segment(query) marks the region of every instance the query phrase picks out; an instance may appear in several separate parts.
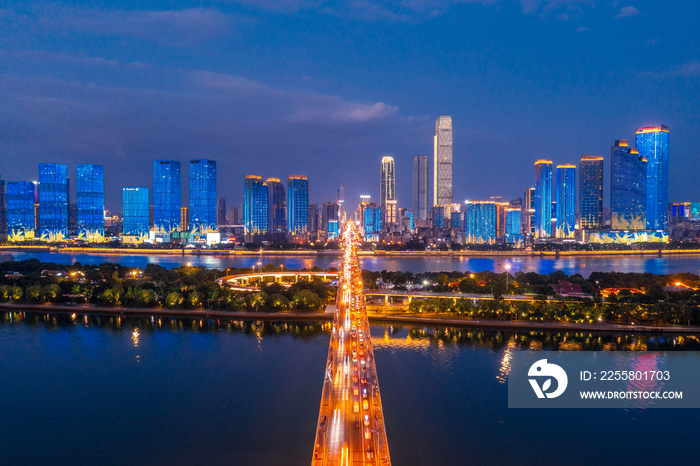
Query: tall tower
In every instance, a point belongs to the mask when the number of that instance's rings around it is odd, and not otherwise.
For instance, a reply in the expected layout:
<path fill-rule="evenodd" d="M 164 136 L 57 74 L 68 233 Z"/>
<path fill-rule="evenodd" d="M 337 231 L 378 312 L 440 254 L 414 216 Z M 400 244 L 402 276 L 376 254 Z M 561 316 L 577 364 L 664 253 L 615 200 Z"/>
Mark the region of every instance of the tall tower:
<path fill-rule="evenodd" d="M 552 161 L 542 160 L 538 160 L 535 164 L 536 177 L 535 178 L 535 236 L 538 238 L 549 238 L 553 235 L 551 229 L 552 211 Z"/>
<path fill-rule="evenodd" d="M 31 181 L 7 181 L 7 229 L 9 241 L 20 241 L 33 239 L 35 235 L 35 185 Z"/>
<path fill-rule="evenodd" d="M 79 237 L 90 242 L 99 242 L 104 241 L 105 230 L 104 213 L 104 167 L 101 165 L 87 164 L 77 164 L 77 187 L 76 191 L 77 197 L 77 232 Z"/>
<path fill-rule="evenodd" d="M 668 177 L 668 159 L 669 131 L 667 127 L 663 126 L 638 128 L 636 132 L 636 145 L 640 155 L 647 160 L 646 212 L 646 228 L 650 230 L 667 230 Z"/>
<path fill-rule="evenodd" d="M 561 238 L 573 238 L 575 231 L 575 193 L 576 165 L 557 165 L 557 172 L 556 205 L 556 237 Z"/>
<path fill-rule="evenodd" d="M 428 212 L 428 156 L 414 156 L 413 177 L 413 202 L 412 207 L 415 218 L 426 219 Z"/>
<path fill-rule="evenodd" d="M 289 175 L 288 180 L 287 213 L 287 220 L 288 232 L 293 242 L 302 242 L 308 239 L 307 236 L 309 224 L 309 183 L 306 176 L 296 175 Z"/>
<path fill-rule="evenodd" d="M 396 203 L 391 201 L 396 201 L 395 190 L 395 165 L 394 158 L 389 156 L 382 157 L 381 166 L 380 193 L 380 206 L 383 210 L 384 214 L 384 223 L 390 225 L 396 223 L 397 214 L 396 211 Z"/>
<path fill-rule="evenodd" d="M 450 115 L 441 115 L 436 121 L 436 126 L 434 139 L 433 190 L 433 205 L 448 205 L 453 203 L 453 172 L 452 168 L 453 158 L 453 141 L 452 120 Z"/>
<path fill-rule="evenodd" d="M 68 187 L 67 166 L 63 164 L 48 163 L 50 164 L 39 164 L 39 236 L 49 241 L 59 241 L 63 239 L 67 236 L 68 223 Z"/>
<path fill-rule="evenodd" d="M 190 219 L 189 226 L 192 231 L 196 231 L 200 234 L 205 234 L 208 232 L 217 230 L 218 219 L 217 218 L 217 165 L 215 160 L 200 159 L 202 160 L 190 160 Z"/>
<path fill-rule="evenodd" d="M 603 222 L 602 218 L 603 206 L 603 157 L 588 155 L 583 155 L 580 160 L 579 166 L 580 188 L 580 225 L 582 229 L 597 229 L 601 228 Z"/>
<path fill-rule="evenodd" d="M 610 201 L 612 230 L 646 230 L 647 159 L 640 155 L 638 149 L 629 147 L 627 139 L 616 140 L 611 149 L 611 188 Z"/>
<path fill-rule="evenodd" d="M 180 162 L 171 160 L 158 160 L 154 162 L 154 191 L 153 195 L 154 207 L 154 227 L 157 233 L 169 234 L 180 229 L 181 219 L 181 189 Z"/>
<path fill-rule="evenodd" d="M 284 186 L 278 178 L 267 178 L 266 183 L 268 189 L 269 211 L 269 224 L 271 235 L 272 242 L 282 243 L 286 242 L 287 238 L 286 198 L 286 191 Z"/>
<path fill-rule="evenodd" d="M 140 238 L 148 236 L 149 230 L 149 189 L 145 187 L 124 187 L 122 191 L 123 218 L 122 229 L 123 235 L 130 236 L 136 236 Z"/>
<path fill-rule="evenodd" d="M 268 191 L 267 187 L 260 176 L 248 175 L 245 179 L 243 214 L 245 241 L 249 243 L 259 243 L 268 239 L 269 225 L 269 212 Z"/>

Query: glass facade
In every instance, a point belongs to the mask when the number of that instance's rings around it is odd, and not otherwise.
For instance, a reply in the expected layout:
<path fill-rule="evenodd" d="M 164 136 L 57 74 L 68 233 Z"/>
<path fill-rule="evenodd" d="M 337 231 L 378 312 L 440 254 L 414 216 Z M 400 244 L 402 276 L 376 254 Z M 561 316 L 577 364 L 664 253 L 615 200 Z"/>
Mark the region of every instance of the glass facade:
<path fill-rule="evenodd" d="M 194 235 L 204 235 L 208 233 L 217 231 L 217 166 L 216 161 L 206 159 L 190 160 L 190 204 L 189 212 L 190 216 L 189 229 Z"/>
<path fill-rule="evenodd" d="M 557 168 L 556 209 L 556 238 L 573 238 L 575 233 L 575 191 L 576 167 L 573 165 L 559 165 Z"/>
<path fill-rule="evenodd" d="M 373 203 L 362 205 L 364 223 L 363 224 L 364 232 L 366 237 L 371 236 L 376 236 L 381 232 L 383 227 L 382 222 L 382 209 Z"/>
<path fill-rule="evenodd" d="M 433 171 L 434 175 L 433 192 L 433 205 L 447 205 L 452 204 L 453 198 L 453 140 L 452 121 L 451 116 L 446 115 L 442 115 L 436 120 L 434 142 L 434 160 Z"/>
<path fill-rule="evenodd" d="M 451 213 L 451 228 L 457 229 L 461 229 L 462 227 L 462 217 L 461 212 L 458 212 L 454 211 L 452 212 Z"/>
<path fill-rule="evenodd" d="M 269 212 L 269 222 L 271 234 L 271 240 L 275 242 L 282 243 L 287 241 L 286 199 L 286 191 L 284 186 L 278 178 L 267 178 L 266 183 L 268 190 L 268 198 L 270 203 Z"/>
<path fill-rule="evenodd" d="M 288 179 L 287 214 L 287 219 L 288 233 L 293 236 L 294 241 L 303 241 L 308 233 L 308 228 L 309 214 L 308 210 L 309 204 L 309 184 L 308 180 L 305 176 L 295 175 L 291 175 Z"/>
<path fill-rule="evenodd" d="M 385 224 L 392 224 L 396 223 L 396 208 L 389 208 L 390 201 L 396 201 L 395 184 L 395 165 L 394 158 L 389 156 L 382 157 L 381 166 L 380 191 L 380 205 L 383 209 L 385 216 Z"/>
<path fill-rule="evenodd" d="M 181 187 L 180 162 L 171 160 L 161 160 L 159 161 L 154 161 L 154 191 L 153 195 L 154 207 L 154 228 L 156 233 L 167 234 L 180 230 L 181 220 Z"/>
<path fill-rule="evenodd" d="M 550 238 L 552 235 L 552 175 L 552 161 L 538 160 L 535 164 L 535 170 L 536 174 L 535 181 L 535 236 L 538 238 Z"/>
<path fill-rule="evenodd" d="M 428 156 L 414 156 L 413 177 L 413 213 L 420 219 L 426 219 L 428 212 Z"/>
<path fill-rule="evenodd" d="M 490 244 L 495 243 L 497 236 L 497 206 L 496 202 L 490 201 L 469 201 L 466 203 L 465 220 L 465 234 L 467 243 L 478 244 L 482 244 L 486 243 Z"/>
<path fill-rule="evenodd" d="M 142 241 L 149 235 L 149 189 L 144 187 L 125 187 L 122 191 L 122 199 L 123 205 L 122 209 L 123 215 L 123 220 L 122 229 L 123 235 L 132 236 L 137 236 Z"/>
<path fill-rule="evenodd" d="M 617 140 L 611 150 L 611 192 L 610 196 L 611 218 L 611 226 L 613 230 L 630 230 L 634 231 L 646 229 L 646 195 L 647 173 L 647 159 L 640 155 L 638 149 L 628 147 L 628 140 Z"/>
<path fill-rule="evenodd" d="M 63 164 L 39 164 L 39 232 L 41 240 L 50 241 L 61 241 L 67 238 L 68 220 L 68 187 L 67 166 Z"/>
<path fill-rule="evenodd" d="M 521 209 L 507 208 L 505 214 L 505 236 L 506 242 L 511 244 L 516 243 L 520 243 L 523 241 L 522 228 L 521 229 L 522 221 L 522 216 Z"/>
<path fill-rule="evenodd" d="M 647 159 L 646 210 L 646 228 L 650 230 L 666 230 L 668 223 L 667 214 L 668 192 L 668 159 L 669 131 L 667 127 L 663 125 L 659 127 L 648 127 L 637 129 L 636 134 L 636 146 L 641 156 Z"/>
<path fill-rule="evenodd" d="M 579 163 L 580 181 L 580 195 L 579 199 L 580 211 L 580 227 L 587 230 L 601 228 L 603 221 L 603 157 L 587 155 L 583 155 Z"/>
<path fill-rule="evenodd" d="M 105 238 L 104 203 L 104 167 L 101 165 L 89 164 L 77 164 L 77 187 L 76 191 L 77 197 L 77 230 L 78 238 L 91 242 L 102 242 Z"/>
<path fill-rule="evenodd" d="M 444 228 L 444 214 L 445 210 L 444 206 L 437 206 L 437 205 L 432 208 L 433 226 L 435 228 Z"/>
<path fill-rule="evenodd" d="M 330 222 L 336 221 L 336 226 L 339 219 L 340 209 L 339 204 L 334 202 L 323 202 L 322 206 L 321 219 L 321 229 L 330 235 Z"/>
<path fill-rule="evenodd" d="M 245 233 L 245 241 L 251 243 L 257 243 L 268 240 L 269 224 L 269 198 L 268 189 L 261 177 L 253 175 L 247 175 L 245 181 L 244 199 L 243 210 L 243 218 Z"/>
<path fill-rule="evenodd" d="M 34 183 L 27 181 L 8 181 L 6 187 L 7 211 L 7 231 L 9 241 L 21 241 L 33 239 L 35 235 L 35 187 Z"/>

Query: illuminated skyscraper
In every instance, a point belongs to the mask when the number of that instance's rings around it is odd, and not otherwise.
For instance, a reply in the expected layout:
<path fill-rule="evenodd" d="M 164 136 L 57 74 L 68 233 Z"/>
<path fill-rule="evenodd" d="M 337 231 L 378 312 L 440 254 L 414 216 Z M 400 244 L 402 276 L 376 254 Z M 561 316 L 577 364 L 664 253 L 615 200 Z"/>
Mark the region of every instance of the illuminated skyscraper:
<path fill-rule="evenodd" d="M 268 189 L 260 176 L 248 175 L 245 179 L 244 199 L 243 210 L 243 219 L 245 234 L 245 242 L 250 243 L 257 243 L 268 240 L 269 226 L 269 198 Z"/>
<path fill-rule="evenodd" d="M 226 206 L 226 199 L 223 197 L 217 197 L 217 225 L 227 225 L 226 215 L 227 211 Z"/>
<path fill-rule="evenodd" d="M 575 165 L 557 165 L 557 172 L 556 203 L 556 237 L 561 238 L 573 238 L 575 233 L 575 183 L 576 169 Z"/>
<path fill-rule="evenodd" d="M 413 212 L 416 218 L 423 219 L 428 218 L 428 156 L 414 156 L 413 175 Z"/>
<path fill-rule="evenodd" d="M 293 242 L 301 242 L 307 240 L 309 216 L 309 183 L 306 176 L 296 175 L 290 175 L 288 179 L 287 212 L 287 222 L 288 232 Z"/>
<path fill-rule="evenodd" d="M 465 235 L 467 243 L 478 244 L 490 244 L 495 243 L 497 236 L 497 203 L 493 201 L 467 201 L 465 207 Z"/>
<path fill-rule="evenodd" d="M 67 166 L 63 164 L 39 164 L 39 234 L 41 238 L 50 241 L 59 241 L 67 238 L 68 218 L 68 189 Z"/>
<path fill-rule="evenodd" d="M 646 213 L 646 228 L 650 230 L 667 230 L 668 177 L 669 137 L 669 129 L 663 125 L 659 127 L 648 127 L 637 129 L 636 134 L 636 146 L 640 155 L 647 159 Z"/>
<path fill-rule="evenodd" d="M 583 155 L 580 160 L 579 167 L 580 175 L 580 220 L 582 229 L 598 229 L 602 227 L 603 201 L 603 157 L 588 155 Z"/>
<path fill-rule="evenodd" d="M 524 193 L 524 201 L 522 207 L 522 220 L 523 234 L 531 235 L 534 236 L 536 232 L 535 225 L 535 188 L 533 187 L 527 189 Z"/>
<path fill-rule="evenodd" d="M 35 235 L 35 216 L 34 211 L 35 189 L 34 183 L 27 181 L 8 181 L 6 187 L 7 191 L 7 225 L 8 239 L 11 241 L 20 241 L 33 239 Z"/>
<path fill-rule="evenodd" d="M 369 203 L 360 205 L 363 220 L 362 224 L 366 241 L 375 241 L 378 239 L 378 235 L 382 230 L 383 226 L 382 221 L 382 210 L 375 203 L 371 202 Z"/>
<path fill-rule="evenodd" d="M 390 225 L 395 224 L 397 219 L 396 204 L 389 201 L 396 201 L 395 184 L 395 165 L 394 158 L 389 156 L 382 157 L 381 166 L 380 193 L 380 206 L 384 213 L 384 223 Z"/>
<path fill-rule="evenodd" d="M 521 209 L 515 208 L 506 208 L 505 215 L 505 239 L 507 243 L 517 243 L 521 241 L 523 237 L 521 225 L 522 215 Z"/>
<path fill-rule="evenodd" d="M 453 203 L 453 140 L 452 121 L 451 116 L 443 115 L 436 120 L 436 127 L 434 139 L 433 190 L 433 205 L 448 205 Z"/>
<path fill-rule="evenodd" d="M 611 218 L 612 230 L 646 230 L 646 208 L 647 162 L 646 158 L 640 155 L 638 149 L 628 147 L 628 140 L 617 140 L 611 150 L 611 192 L 610 196 Z"/>
<path fill-rule="evenodd" d="M 270 203 L 269 212 L 269 223 L 271 236 L 270 240 L 279 243 L 285 243 L 287 239 L 286 199 L 286 191 L 284 186 L 278 178 L 267 178 L 266 183 L 268 190 L 268 198 Z"/>
<path fill-rule="evenodd" d="M 89 164 L 77 164 L 77 233 L 79 237 L 87 241 L 94 242 L 99 242 L 104 241 L 105 232 L 104 209 L 104 167 L 101 165 Z"/>
<path fill-rule="evenodd" d="M 149 189 L 145 187 L 124 187 L 122 190 L 123 214 L 122 231 L 124 236 L 136 236 L 140 238 L 148 237 L 149 231 Z"/>
<path fill-rule="evenodd" d="M 153 195 L 154 207 L 154 228 L 157 233 L 169 234 L 180 230 L 181 224 L 181 187 L 180 162 L 171 160 L 158 160 L 153 162 L 154 170 L 154 191 Z"/>
<path fill-rule="evenodd" d="M 535 236 L 538 238 L 548 238 L 552 237 L 552 230 L 551 226 L 552 214 L 552 161 L 542 160 L 538 160 L 535 164 L 536 175 L 535 180 Z"/>
<path fill-rule="evenodd" d="M 206 159 L 190 160 L 190 230 L 195 231 L 201 234 L 217 230 L 217 166 L 216 161 Z"/>
<path fill-rule="evenodd" d="M 327 201 L 322 204 L 321 220 L 322 230 L 327 233 L 331 233 L 330 232 L 329 222 L 336 221 L 336 227 L 338 222 L 340 209 L 338 203 L 334 202 Z"/>

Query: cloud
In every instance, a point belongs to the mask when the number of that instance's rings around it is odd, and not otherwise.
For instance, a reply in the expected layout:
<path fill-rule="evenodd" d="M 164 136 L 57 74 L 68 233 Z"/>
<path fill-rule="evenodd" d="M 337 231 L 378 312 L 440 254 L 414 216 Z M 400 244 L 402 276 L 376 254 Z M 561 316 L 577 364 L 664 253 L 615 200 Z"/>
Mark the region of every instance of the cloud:
<path fill-rule="evenodd" d="M 565 21 L 570 19 L 570 17 L 568 13 L 562 13 L 555 18 L 558 20 Z"/>
<path fill-rule="evenodd" d="M 677 66 L 664 70 L 644 73 L 644 76 L 660 80 L 676 78 L 691 78 L 700 76 L 700 62 L 694 61 Z"/>
<path fill-rule="evenodd" d="M 628 6 L 620 9 L 620 10 L 616 16 L 617 19 L 635 16 L 640 14 L 640 11 L 636 8 L 632 6 Z"/>
<path fill-rule="evenodd" d="M 584 26 L 585 27 L 580 27 L 576 29 L 576 32 L 585 32 L 589 30 L 588 28 Z"/>

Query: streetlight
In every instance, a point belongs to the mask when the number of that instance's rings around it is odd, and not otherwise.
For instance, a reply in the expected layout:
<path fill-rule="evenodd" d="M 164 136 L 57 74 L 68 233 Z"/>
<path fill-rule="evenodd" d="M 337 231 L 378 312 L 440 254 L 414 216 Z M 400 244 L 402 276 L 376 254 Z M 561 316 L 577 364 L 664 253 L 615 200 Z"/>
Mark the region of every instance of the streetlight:
<path fill-rule="evenodd" d="M 509 270 L 511 269 L 511 265 L 512 264 L 508 263 L 505 265 L 506 271 L 506 291 L 508 291 Z"/>

